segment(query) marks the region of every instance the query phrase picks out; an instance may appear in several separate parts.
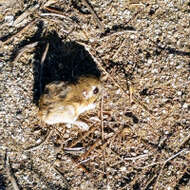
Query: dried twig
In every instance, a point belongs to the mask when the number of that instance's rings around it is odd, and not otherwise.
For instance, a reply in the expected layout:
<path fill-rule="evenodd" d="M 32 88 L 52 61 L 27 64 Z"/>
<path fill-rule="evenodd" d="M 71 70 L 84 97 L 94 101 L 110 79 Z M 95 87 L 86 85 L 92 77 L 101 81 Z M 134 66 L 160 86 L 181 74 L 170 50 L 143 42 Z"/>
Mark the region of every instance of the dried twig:
<path fill-rule="evenodd" d="M 93 145 L 89 148 L 87 152 L 85 152 L 82 156 L 81 154 L 80 159 L 86 159 L 90 153 L 91 152 L 100 144 L 98 143 L 102 141 L 100 140 L 102 139 L 98 138 Z"/>
<path fill-rule="evenodd" d="M 40 80 L 39 78 L 40 84 L 40 94 L 42 94 L 42 82 L 43 72 L 44 62 L 46 58 L 49 48 L 49 41 L 46 45 L 45 49 L 42 56 L 40 64 Z"/>
<path fill-rule="evenodd" d="M 143 154 L 138 156 L 132 157 L 124 158 L 124 160 L 129 161 L 130 160 L 134 162 L 135 161 L 138 159 L 142 159 L 151 155 L 152 154 Z"/>
<path fill-rule="evenodd" d="M 10 160 L 9 159 L 8 152 L 6 152 L 6 169 L 7 175 L 8 175 L 14 189 L 15 190 L 19 190 L 19 188 L 13 173 L 12 172 L 10 165 Z"/>
<path fill-rule="evenodd" d="M 18 60 L 21 56 L 27 49 L 34 48 L 36 45 L 37 47 L 38 42 L 34 42 L 34 43 L 29 44 L 20 49 L 17 54 L 14 60 L 14 62 L 17 62 Z"/>
<path fill-rule="evenodd" d="M 90 128 L 89 131 L 86 131 L 85 134 L 84 134 L 79 138 L 78 138 L 71 143 L 68 147 L 74 147 L 77 143 L 82 141 L 82 139 L 85 139 L 88 135 L 89 137 L 89 134 L 93 133 L 97 128 L 98 127 L 94 126 Z"/>
<path fill-rule="evenodd" d="M 144 186 L 142 190 L 147 190 L 147 189 L 150 185 L 151 184 L 152 184 L 155 179 L 156 179 L 158 175 L 157 170 L 154 175 L 148 180 L 145 186 L 145 188 Z"/>
<path fill-rule="evenodd" d="M 166 165 L 166 163 L 170 161 L 171 160 L 172 160 L 184 152 L 188 150 L 186 149 L 182 149 L 182 150 L 170 157 L 164 162 L 164 165 Z"/>
<path fill-rule="evenodd" d="M 154 185 L 154 188 L 152 189 L 156 190 L 157 188 L 157 184 L 159 180 L 164 168 L 169 161 L 175 158 L 184 152 L 188 150 L 186 149 L 182 149 L 182 150 L 168 158 L 169 159 L 165 160 L 161 168 L 158 176 Z"/>
<path fill-rule="evenodd" d="M 103 143 L 105 139 L 104 132 L 104 128 L 103 113 L 103 107 L 104 99 L 103 101 L 104 96 L 102 94 L 101 103 L 101 113 L 100 111 L 101 115 L 101 121 L 102 135 L 102 141 Z M 104 163 L 103 161 L 104 172 L 106 173 L 106 167 L 107 169 L 106 165 L 107 166 L 105 154 L 105 149 L 103 149 L 102 152 Z M 107 185 L 108 183 L 108 179 L 106 174 L 106 179 Z"/>
<path fill-rule="evenodd" d="M 137 169 L 143 169 L 157 165 L 163 164 L 161 163 L 163 162 L 156 162 L 152 163 L 142 167 L 137 167 Z"/>
<path fill-rule="evenodd" d="M 120 126 L 116 132 L 110 137 L 106 139 L 105 140 L 101 146 L 100 149 L 101 147 L 101 151 L 105 149 L 108 143 L 111 143 L 109 142 L 115 138 L 115 137 L 121 133 L 122 133 L 123 127 L 124 126 Z M 100 152 L 97 150 L 99 153 L 103 153 L 101 152 Z"/>
<path fill-rule="evenodd" d="M 54 128 L 63 139 L 64 139 L 63 133 L 64 134 L 66 129 L 64 128 L 63 127 L 64 131 L 60 131 L 58 127 L 55 125 L 54 124 Z"/>
<path fill-rule="evenodd" d="M 53 166 L 54 170 L 62 176 L 62 178 L 67 186 L 68 189 L 71 189 L 71 187 L 67 180 L 66 179 L 63 172 L 61 171 L 60 170 L 58 167 L 54 166 L 54 168 Z"/>
<path fill-rule="evenodd" d="M 144 110 L 150 115 L 154 118 L 156 117 L 152 114 L 152 111 L 148 109 L 148 108 L 145 104 L 138 100 L 138 99 L 134 94 L 133 96 L 133 101 L 136 103 Z"/>
<path fill-rule="evenodd" d="M 63 29 L 65 26 L 63 22 L 61 21 L 63 20 L 60 20 L 54 17 L 50 18 L 43 18 L 43 21 L 45 19 L 49 21 L 49 22 L 53 22 L 59 25 L 60 26 L 62 26 L 61 31 L 62 32 L 66 33 L 68 37 L 73 31 L 74 31 L 75 27 L 74 25 L 70 30 L 67 30 Z M 53 15 L 55 13 L 50 14 L 52 13 L 46 13 L 49 14 Z"/>
<path fill-rule="evenodd" d="M 43 140 L 36 144 L 26 148 L 23 149 L 26 151 L 30 151 L 40 147 L 47 141 L 52 134 L 53 134 L 54 130 L 49 130 L 47 134 Z"/>
<path fill-rule="evenodd" d="M 63 18 L 70 21 L 67 17 L 61 14 L 53 13 L 41 13 L 40 16 L 56 16 L 62 18 Z"/>
<path fill-rule="evenodd" d="M 15 26 L 21 23 L 26 17 L 30 15 L 38 8 L 39 8 L 39 4 L 36 4 L 35 6 L 25 11 L 18 17 L 17 18 L 14 22 L 14 26 Z"/>
<path fill-rule="evenodd" d="M 189 139 L 190 140 L 190 133 L 187 137 L 186 136 L 180 145 L 179 148 L 185 147 L 184 146 L 185 144 L 188 143 Z"/>
<path fill-rule="evenodd" d="M 82 1 L 87 7 L 93 16 L 98 25 L 101 30 L 101 32 L 104 32 L 104 27 L 97 15 L 92 7 L 87 0 L 82 0 Z"/>
<path fill-rule="evenodd" d="M 137 33 L 137 32 L 134 28 L 133 30 L 131 29 L 124 29 L 121 31 L 115 31 L 111 33 L 105 34 L 107 35 L 102 35 L 102 36 L 99 40 L 99 41 L 106 40 L 108 38 L 115 36 L 115 35 L 119 35 L 119 36 L 123 35 L 127 33 Z"/>
<path fill-rule="evenodd" d="M 44 16 L 58 16 L 65 19 L 66 20 L 72 22 L 72 19 L 71 19 L 66 15 L 62 12 L 54 8 L 50 7 L 44 7 L 44 9 L 52 13 L 42 13 L 39 15 Z"/>
<path fill-rule="evenodd" d="M 69 158 L 72 160 L 75 165 L 76 163 L 76 166 L 82 169 L 85 173 L 89 173 L 90 172 L 86 169 L 87 168 L 80 163 L 78 163 L 78 159 L 73 158 L 70 156 Z"/>
<path fill-rule="evenodd" d="M 45 7 L 44 9 L 51 12 L 52 13 L 43 13 L 39 15 L 44 16 L 58 16 L 62 18 L 63 18 L 68 21 L 73 22 L 73 20 L 71 19 L 66 15 L 62 12 L 54 8 L 50 7 Z M 87 34 L 82 28 L 80 23 L 79 22 L 75 23 L 80 27 L 86 39 L 88 40 L 89 38 Z M 71 30 L 72 31 L 74 28 L 71 29 Z"/>
<path fill-rule="evenodd" d="M 64 152 L 69 153 L 73 152 L 76 153 L 82 153 L 80 152 L 84 153 L 85 152 L 85 148 L 83 147 L 77 147 L 71 148 L 67 147 L 69 148 L 65 147 L 63 149 Z"/>
<path fill-rule="evenodd" d="M 18 30 L 19 31 L 14 34 L 9 38 L 4 41 L 2 41 L 2 44 L 5 44 L 9 42 L 15 37 L 19 35 L 25 31 L 26 31 L 26 29 L 36 22 L 36 19 L 34 19 L 34 20 L 26 24 L 25 26 Z"/>
<path fill-rule="evenodd" d="M 123 158 L 115 151 L 113 150 L 109 147 L 109 149 L 114 155 L 120 159 L 121 160 L 111 165 L 111 167 L 113 167 L 123 162 L 127 164 L 129 163 L 126 161 L 130 161 L 135 162 L 137 160 L 143 159 L 151 155 L 152 154 L 145 154 L 133 157 Z"/>
<path fill-rule="evenodd" d="M 127 40 L 125 37 L 124 39 L 119 47 L 116 52 L 113 56 L 113 59 L 115 59 L 118 55 L 120 51 L 123 47 L 125 44 L 125 43 Z"/>
<path fill-rule="evenodd" d="M 129 97 L 131 105 L 133 102 L 133 94 L 134 90 L 132 85 L 130 83 L 129 86 Z"/>
<path fill-rule="evenodd" d="M 47 2 L 43 2 L 46 3 L 42 6 L 44 7 L 47 7 L 51 5 L 56 3 L 58 1 L 56 0 L 48 0 Z"/>
<path fill-rule="evenodd" d="M 101 116 L 101 122 L 102 136 L 102 140 L 104 143 L 104 128 L 103 115 L 103 96 L 102 94 L 101 103 L 101 112 L 100 110 Z"/>
<path fill-rule="evenodd" d="M 43 53 L 40 64 L 42 65 L 40 66 L 43 66 L 45 59 L 46 58 L 49 47 L 49 42 L 48 44 L 47 42 L 46 47 Z"/>

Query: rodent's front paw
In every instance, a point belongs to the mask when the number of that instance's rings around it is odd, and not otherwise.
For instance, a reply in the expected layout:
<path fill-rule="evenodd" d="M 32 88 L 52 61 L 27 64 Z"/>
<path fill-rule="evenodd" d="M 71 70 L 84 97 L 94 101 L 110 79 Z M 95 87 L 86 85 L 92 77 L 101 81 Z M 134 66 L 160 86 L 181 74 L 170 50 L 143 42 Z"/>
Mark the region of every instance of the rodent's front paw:
<path fill-rule="evenodd" d="M 84 123 L 86 122 L 79 121 L 75 121 L 73 124 L 78 126 L 80 129 L 84 130 L 88 130 L 89 128 L 88 124 Z"/>

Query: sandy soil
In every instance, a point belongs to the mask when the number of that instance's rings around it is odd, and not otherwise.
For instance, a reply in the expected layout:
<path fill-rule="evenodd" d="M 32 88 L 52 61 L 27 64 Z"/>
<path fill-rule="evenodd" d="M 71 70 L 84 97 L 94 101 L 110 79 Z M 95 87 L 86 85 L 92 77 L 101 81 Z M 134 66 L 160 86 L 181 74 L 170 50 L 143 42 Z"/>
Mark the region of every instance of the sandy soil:
<path fill-rule="evenodd" d="M 190 2 L 183 0 L 148 1 L 144 0 L 101 0 L 69 0 L 30 1 L 16 0 L 0 0 L 0 99 L 0 189 L 55 190 L 71 189 L 86 190 L 107 189 L 146 190 L 150 189 L 159 190 L 190 190 L 190 136 L 189 132 L 190 124 Z M 81 119 L 87 122 L 90 127 L 89 131 L 83 132 L 75 126 L 68 128 L 63 124 L 47 126 L 37 118 L 40 89 L 53 80 L 71 80 L 83 74 L 92 74 L 101 75 L 104 91 L 95 110 L 81 115 Z M 40 63 L 44 54 L 45 60 L 42 68 Z M 50 45 L 46 56 L 44 53 L 48 43 Z"/>

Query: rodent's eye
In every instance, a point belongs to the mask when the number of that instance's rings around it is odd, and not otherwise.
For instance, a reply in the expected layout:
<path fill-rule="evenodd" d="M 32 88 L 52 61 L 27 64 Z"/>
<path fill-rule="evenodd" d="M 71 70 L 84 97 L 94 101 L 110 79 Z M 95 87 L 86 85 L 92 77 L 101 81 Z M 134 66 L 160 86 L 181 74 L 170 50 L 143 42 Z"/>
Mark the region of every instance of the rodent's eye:
<path fill-rule="evenodd" d="M 97 94 L 99 91 L 100 90 L 96 87 L 93 91 L 94 94 Z"/>

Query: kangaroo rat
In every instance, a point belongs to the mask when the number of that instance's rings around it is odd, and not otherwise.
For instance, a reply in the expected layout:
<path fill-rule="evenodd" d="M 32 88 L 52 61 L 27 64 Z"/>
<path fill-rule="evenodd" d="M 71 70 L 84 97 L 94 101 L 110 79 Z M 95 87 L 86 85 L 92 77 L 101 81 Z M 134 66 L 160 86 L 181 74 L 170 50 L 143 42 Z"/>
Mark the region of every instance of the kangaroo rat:
<path fill-rule="evenodd" d="M 78 80 L 76 84 L 71 84 L 63 82 L 56 81 L 46 85 L 43 96 L 42 94 L 39 101 L 39 116 L 41 120 L 48 124 L 64 123 L 77 125 L 79 127 L 84 130 L 88 130 L 88 125 L 81 121 L 77 120 L 79 115 L 84 112 L 91 109 L 95 108 L 96 105 L 95 102 L 99 96 L 101 91 L 101 85 L 100 81 L 97 77 L 89 75 L 91 76 L 81 76 Z"/>

